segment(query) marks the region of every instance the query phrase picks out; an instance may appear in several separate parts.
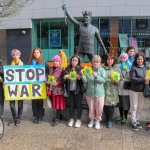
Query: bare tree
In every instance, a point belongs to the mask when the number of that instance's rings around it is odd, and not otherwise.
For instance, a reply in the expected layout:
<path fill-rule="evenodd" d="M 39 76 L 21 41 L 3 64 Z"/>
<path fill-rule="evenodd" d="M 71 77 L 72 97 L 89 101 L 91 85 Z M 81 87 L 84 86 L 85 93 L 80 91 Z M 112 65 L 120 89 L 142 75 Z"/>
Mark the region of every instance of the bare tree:
<path fill-rule="evenodd" d="M 22 8 L 27 5 L 32 3 L 34 0 L 0 0 L 0 16 L 1 18 L 10 16 L 11 15 L 18 13 L 21 9 Z"/>

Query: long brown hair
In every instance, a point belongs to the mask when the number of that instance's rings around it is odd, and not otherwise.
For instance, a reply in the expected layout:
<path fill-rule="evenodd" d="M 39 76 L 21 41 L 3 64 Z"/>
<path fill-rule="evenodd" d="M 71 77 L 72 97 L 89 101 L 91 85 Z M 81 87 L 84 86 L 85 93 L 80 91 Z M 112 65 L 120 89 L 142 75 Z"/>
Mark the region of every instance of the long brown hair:
<path fill-rule="evenodd" d="M 35 47 L 31 53 L 29 61 L 30 65 L 33 59 L 35 59 L 34 55 L 34 51 L 37 50 L 39 51 L 41 55 L 40 56 L 38 59 L 35 60 L 39 63 L 41 62 L 43 58 L 42 51 L 39 47 Z"/>

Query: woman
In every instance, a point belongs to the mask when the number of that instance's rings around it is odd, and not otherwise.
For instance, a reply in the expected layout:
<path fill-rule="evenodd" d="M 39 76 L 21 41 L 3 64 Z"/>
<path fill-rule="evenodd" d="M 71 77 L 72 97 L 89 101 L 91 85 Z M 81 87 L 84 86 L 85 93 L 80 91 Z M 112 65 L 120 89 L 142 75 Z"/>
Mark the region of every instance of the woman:
<path fill-rule="evenodd" d="M 52 59 L 53 66 L 51 67 L 49 75 L 52 76 L 54 76 L 55 80 L 52 84 L 51 82 L 51 85 L 49 80 L 48 82 L 47 80 L 47 84 L 49 84 L 50 84 L 50 90 L 51 88 L 51 93 L 50 98 L 52 103 L 52 107 L 55 111 L 56 109 L 56 115 L 54 119 L 53 118 L 52 126 L 54 127 L 59 124 L 59 120 L 61 119 L 62 115 L 61 111 L 65 109 L 65 103 L 63 87 L 62 76 L 63 78 L 64 70 L 60 67 L 61 63 L 61 57 L 59 55 L 55 55 Z"/>
<path fill-rule="evenodd" d="M 45 65 L 45 69 L 46 77 L 46 79 L 49 73 L 49 67 L 47 63 L 47 62 L 44 61 L 42 57 L 42 50 L 40 48 L 36 47 L 37 48 L 34 48 L 31 54 L 29 62 L 31 65 L 39 65 L 43 64 Z M 35 117 L 33 121 L 33 123 L 41 123 L 42 119 L 42 118 L 44 115 L 43 100 L 44 99 L 39 99 L 37 100 L 32 100 L 32 106 L 33 116 Z"/>
<path fill-rule="evenodd" d="M 138 53 L 135 55 L 135 59 L 133 63 L 132 67 L 130 71 L 130 78 L 131 82 L 130 91 L 130 104 L 131 116 L 132 128 L 133 130 L 137 130 L 142 127 L 139 121 L 143 106 L 144 102 L 144 98 L 143 94 L 144 88 L 144 83 L 147 82 L 148 78 L 145 77 L 146 75 L 145 58 L 143 53 Z"/>
<path fill-rule="evenodd" d="M 107 128 L 112 128 L 112 118 L 114 113 L 114 109 L 117 104 L 119 101 L 118 95 L 119 93 L 118 87 L 120 78 L 114 81 L 112 80 L 111 75 L 114 72 L 120 72 L 120 71 L 116 65 L 115 67 L 115 61 L 116 63 L 115 57 L 111 55 L 109 55 L 106 57 L 105 64 L 104 68 L 106 72 L 106 81 L 104 85 L 105 89 L 105 97 L 104 110 L 106 118 L 106 124 Z"/>
<path fill-rule="evenodd" d="M 65 70 L 64 74 L 64 78 L 65 88 L 66 89 L 69 100 L 69 111 L 70 119 L 68 123 L 68 126 L 71 127 L 73 126 L 75 118 L 74 113 L 74 104 L 76 101 L 77 105 L 77 119 L 75 123 L 75 127 L 77 127 L 77 128 L 81 126 L 81 122 L 82 108 L 83 89 L 83 83 L 81 79 L 81 72 L 80 74 L 82 67 L 80 65 L 80 58 L 76 55 L 72 56 L 72 57 L 70 61 L 70 63 Z M 75 80 L 70 80 L 69 78 L 69 74 L 71 71 L 75 71 L 77 74 L 77 79 Z"/>
<path fill-rule="evenodd" d="M 127 48 L 126 53 L 129 55 L 128 60 L 132 65 L 134 61 L 134 59 L 135 55 L 134 57 L 135 53 L 135 48 L 132 46 L 131 46 Z"/>
<path fill-rule="evenodd" d="M 21 121 L 23 110 L 23 100 L 18 100 L 18 112 L 15 106 L 16 101 L 15 100 L 11 100 L 13 101 L 10 101 L 10 107 L 13 119 L 13 120 L 8 123 L 8 125 L 11 125 L 9 126 L 13 125 L 17 126 L 18 125 L 22 122 Z M 11 55 L 13 59 L 11 63 L 12 67 L 13 66 L 23 65 L 23 63 L 20 58 L 21 54 L 20 50 L 16 49 L 13 49 L 11 53 Z"/>
<path fill-rule="evenodd" d="M 104 85 L 106 78 L 106 74 L 104 68 L 103 68 L 99 65 L 101 64 L 101 60 L 100 56 L 96 55 L 94 55 L 94 57 L 92 59 L 92 67 L 93 71 L 92 75 L 88 76 L 86 76 L 83 74 L 83 70 L 81 71 L 82 77 L 83 82 L 85 83 L 87 87 L 86 96 L 87 101 L 89 109 L 89 115 L 90 121 L 88 125 L 89 128 L 92 128 L 95 124 L 95 129 L 100 129 L 100 122 L 102 118 L 103 109 L 104 103 L 104 95 L 105 97 Z"/>

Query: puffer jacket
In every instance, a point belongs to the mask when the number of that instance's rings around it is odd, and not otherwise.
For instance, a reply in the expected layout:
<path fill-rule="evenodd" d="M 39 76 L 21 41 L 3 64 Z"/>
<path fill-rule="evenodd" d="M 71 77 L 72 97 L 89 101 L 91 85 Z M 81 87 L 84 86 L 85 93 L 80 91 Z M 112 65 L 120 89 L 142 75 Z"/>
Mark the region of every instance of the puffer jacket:
<path fill-rule="evenodd" d="M 144 85 L 146 73 L 146 67 L 145 66 L 141 67 L 137 66 L 139 65 L 136 65 L 132 66 L 132 67 L 130 71 L 130 77 L 131 83 L 131 87 L 130 87 L 132 91 L 139 92 L 143 92 L 144 91 L 144 87 L 145 83 Z"/>
<path fill-rule="evenodd" d="M 103 66 L 104 70 L 105 68 L 106 74 L 106 81 L 104 85 L 105 89 L 105 101 L 104 105 L 109 106 L 116 106 L 119 101 L 119 97 L 118 96 L 119 92 L 118 87 L 119 85 L 114 82 L 111 78 L 111 74 L 114 72 L 120 72 L 119 68 L 117 66 L 111 67 L 107 66 Z"/>
<path fill-rule="evenodd" d="M 82 78 L 83 82 L 85 83 L 87 87 L 86 96 L 94 97 L 98 97 L 105 96 L 104 85 L 106 78 L 106 73 L 104 69 L 105 68 L 99 67 L 95 70 L 93 71 L 97 72 L 98 76 L 96 79 L 92 74 L 91 76 L 87 76 L 83 75 Z"/>

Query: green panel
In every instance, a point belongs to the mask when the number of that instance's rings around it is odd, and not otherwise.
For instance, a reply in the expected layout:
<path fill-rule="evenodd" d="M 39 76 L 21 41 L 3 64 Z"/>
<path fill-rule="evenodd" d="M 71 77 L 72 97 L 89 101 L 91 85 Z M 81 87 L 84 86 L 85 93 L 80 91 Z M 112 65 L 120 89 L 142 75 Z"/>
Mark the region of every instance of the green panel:
<path fill-rule="evenodd" d="M 59 50 L 61 49 L 42 49 L 43 57 L 44 60 L 48 61 L 52 61 L 52 59 L 55 55 L 59 55 Z M 69 59 L 69 53 L 68 49 L 64 49 L 65 52 L 68 60 L 69 61 L 68 57 Z"/>
<path fill-rule="evenodd" d="M 71 22 L 69 22 L 69 60 L 74 54 L 74 24 Z"/>
<path fill-rule="evenodd" d="M 48 61 L 49 61 L 49 50 L 45 49 L 42 49 L 43 59 L 43 60 Z"/>
<path fill-rule="evenodd" d="M 37 35 L 37 22 L 36 21 L 32 21 L 32 50 L 35 46 L 36 48 L 38 44 Z"/>

